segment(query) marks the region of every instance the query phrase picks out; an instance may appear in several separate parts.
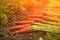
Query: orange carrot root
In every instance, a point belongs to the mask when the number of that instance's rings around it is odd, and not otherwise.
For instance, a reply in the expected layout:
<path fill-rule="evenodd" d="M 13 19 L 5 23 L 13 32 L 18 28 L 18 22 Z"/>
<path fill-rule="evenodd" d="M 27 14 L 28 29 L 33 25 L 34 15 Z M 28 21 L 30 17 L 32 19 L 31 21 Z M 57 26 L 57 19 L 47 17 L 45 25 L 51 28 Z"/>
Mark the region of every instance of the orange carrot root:
<path fill-rule="evenodd" d="M 12 30 L 21 29 L 32 25 L 28 24 L 26 24 L 24 25 L 13 26 L 8 29 Z"/>
<path fill-rule="evenodd" d="M 24 33 L 31 32 L 33 31 L 31 26 L 27 26 L 29 27 L 26 27 L 22 29 L 18 30 L 14 32 L 11 33 L 13 34 L 20 34 Z"/>
<path fill-rule="evenodd" d="M 15 24 L 34 24 L 34 21 L 32 20 L 24 20 L 20 21 L 14 21 Z"/>
<path fill-rule="evenodd" d="M 45 16 L 41 15 L 28 15 L 27 18 L 43 18 Z"/>
<path fill-rule="evenodd" d="M 34 22 L 43 23 L 47 23 L 45 22 L 46 20 L 35 18 L 27 18 L 27 20 L 33 20 Z"/>

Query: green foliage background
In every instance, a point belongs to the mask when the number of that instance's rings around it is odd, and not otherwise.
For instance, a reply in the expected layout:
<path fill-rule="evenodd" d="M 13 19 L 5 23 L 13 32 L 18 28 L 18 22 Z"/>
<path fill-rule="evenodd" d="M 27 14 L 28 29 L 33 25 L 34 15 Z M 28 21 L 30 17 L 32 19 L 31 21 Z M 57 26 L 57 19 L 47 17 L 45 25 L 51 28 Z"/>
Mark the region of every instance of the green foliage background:
<path fill-rule="evenodd" d="M 14 16 L 15 12 L 12 10 L 10 10 L 14 8 L 14 6 L 15 0 L 0 0 L 0 24 L 7 26 L 8 24 L 9 19 L 10 20 L 14 20 L 15 14 Z"/>

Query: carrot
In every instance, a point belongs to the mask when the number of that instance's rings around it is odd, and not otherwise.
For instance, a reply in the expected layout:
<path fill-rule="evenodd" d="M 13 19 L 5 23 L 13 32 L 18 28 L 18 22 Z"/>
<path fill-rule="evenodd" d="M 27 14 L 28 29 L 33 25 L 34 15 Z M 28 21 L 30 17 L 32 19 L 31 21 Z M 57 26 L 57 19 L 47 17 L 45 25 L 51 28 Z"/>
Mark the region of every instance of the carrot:
<path fill-rule="evenodd" d="M 39 13 L 34 12 L 36 13 L 32 12 L 26 12 L 26 15 L 36 15 L 45 16 L 49 16 L 49 14 L 45 13 L 41 13 L 37 12 Z"/>
<path fill-rule="evenodd" d="M 36 22 L 43 23 L 55 25 L 59 25 L 59 23 L 49 21 L 41 19 L 35 18 L 28 18 L 28 20 L 34 20 Z"/>
<path fill-rule="evenodd" d="M 36 22 L 43 22 L 43 20 L 39 18 L 27 18 L 27 20 L 32 20 Z"/>
<path fill-rule="evenodd" d="M 36 14 L 40 15 L 40 13 L 29 12 L 25 12 L 26 15 L 36 15 Z"/>
<path fill-rule="evenodd" d="M 39 15 L 28 15 L 27 18 L 43 18 L 45 16 L 41 15 L 37 14 Z"/>
<path fill-rule="evenodd" d="M 14 21 L 15 24 L 34 24 L 34 21 L 32 20 L 23 20 L 19 21 Z"/>
<path fill-rule="evenodd" d="M 23 33 L 32 32 L 33 30 L 32 31 L 32 26 L 27 26 L 29 27 L 26 27 L 22 29 L 18 30 L 14 32 L 11 33 L 13 34 L 19 34 Z"/>
<path fill-rule="evenodd" d="M 24 24 L 26 25 L 23 25 L 13 26 L 8 29 L 11 30 L 21 29 L 32 25 L 28 24 Z"/>

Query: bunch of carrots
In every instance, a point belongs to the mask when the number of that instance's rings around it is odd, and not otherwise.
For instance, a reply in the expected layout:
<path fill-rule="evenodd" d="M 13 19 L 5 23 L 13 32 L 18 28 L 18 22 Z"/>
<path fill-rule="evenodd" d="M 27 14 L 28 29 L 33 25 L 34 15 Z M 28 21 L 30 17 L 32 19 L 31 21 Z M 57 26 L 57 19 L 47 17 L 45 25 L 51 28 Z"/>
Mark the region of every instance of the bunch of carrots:
<path fill-rule="evenodd" d="M 59 27 L 60 25 L 59 25 L 60 24 L 60 14 L 59 13 L 53 14 L 52 13 L 51 14 L 46 11 L 47 10 L 47 6 L 49 2 L 48 1 L 42 1 L 42 0 L 38 1 L 38 4 L 31 4 L 31 1 L 30 1 L 30 5 L 28 4 L 24 6 L 27 7 L 26 10 L 23 12 L 23 14 L 26 14 L 21 17 L 22 18 L 23 16 L 25 16 L 24 20 L 20 20 L 20 21 L 13 21 L 13 23 L 18 24 L 18 25 L 15 25 L 15 26 L 10 27 L 9 29 L 11 30 L 15 30 L 15 32 L 12 32 L 12 34 L 20 34 L 21 33 L 31 32 L 34 31 L 32 27 L 37 22 L 37 23 L 48 24 L 48 25 L 54 25 L 54 26 L 58 26 Z M 39 2 L 42 2 L 42 5 L 40 5 L 41 3 L 39 3 Z M 46 4 L 45 2 L 47 2 Z M 44 6 L 46 6 L 44 7 Z M 40 24 L 40 25 L 42 25 Z M 35 1 L 35 0 L 34 0 Z M 45 4 L 44 4 L 45 3 Z M 21 15 L 20 15 L 21 16 Z M 45 26 L 45 25 L 44 26 Z"/>

